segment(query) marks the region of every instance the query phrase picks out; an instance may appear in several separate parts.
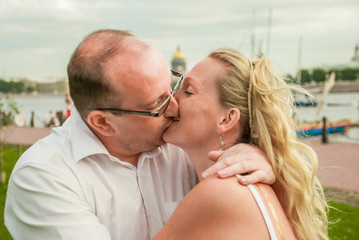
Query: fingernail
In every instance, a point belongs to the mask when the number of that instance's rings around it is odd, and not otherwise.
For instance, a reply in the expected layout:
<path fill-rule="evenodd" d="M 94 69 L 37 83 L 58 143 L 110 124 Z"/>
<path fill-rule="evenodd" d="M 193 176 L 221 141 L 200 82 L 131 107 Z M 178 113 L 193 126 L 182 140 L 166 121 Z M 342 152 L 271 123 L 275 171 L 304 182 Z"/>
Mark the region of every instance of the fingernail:
<path fill-rule="evenodd" d="M 248 183 L 247 179 L 245 178 L 241 178 L 240 181 L 241 181 L 243 185 L 247 185 Z"/>
<path fill-rule="evenodd" d="M 201 174 L 202 178 L 207 178 L 208 176 L 208 172 L 204 172 Z"/>

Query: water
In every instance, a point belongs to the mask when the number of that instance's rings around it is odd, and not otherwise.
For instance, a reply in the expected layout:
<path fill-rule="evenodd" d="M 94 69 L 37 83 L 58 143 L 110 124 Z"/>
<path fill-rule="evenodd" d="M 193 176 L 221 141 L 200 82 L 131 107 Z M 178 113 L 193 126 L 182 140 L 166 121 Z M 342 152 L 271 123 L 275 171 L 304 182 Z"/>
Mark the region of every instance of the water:
<path fill-rule="evenodd" d="M 336 121 L 340 120 L 347 119 L 353 122 L 359 122 L 359 111 L 358 107 L 359 101 L 359 92 L 354 92 L 352 93 L 333 93 L 329 94 L 326 98 L 321 112 L 319 116 L 319 120 L 323 118 L 323 116 L 327 117 L 328 121 Z M 298 108 L 299 115 L 302 121 L 314 121 L 316 116 L 317 111 L 317 107 L 310 107 L 306 108 Z M 315 96 L 319 103 L 321 95 L 315 95 Z M 329 104 L 338 104 L 338 106 L 333 106 Z"/>
<path fill-rule="evenodd" d="M 322 119 L 324 115 L 330 122 L 347 119 L 353 122 L 359 122 L 359 92 L 355 92 L 351 93 L 331 93 L 326 97 L 324 106 L 318 118 Z M 31 116 L 31 111 L 35 111 L 35 127 L 43 127 L 43 120 L 50 110 L 55 112 L 60 111 L 65 111 L 66 108 L 65 97 L 61 95 L 62 96 L 48 96 L 26 97 L 13 97 L 19 108 L 21 114 L 27 121 L 29 124 Z M 345 135 L 339 134 L 334 134 L 330 135 L 330 139 L 335 139 L 336 141 L 353 142 L 359 143 L 359 126 L 351 129 Z M 301 121 L 306 121 L 310 122 L 315 120 L 317 109 L 317 107 L 310 107 L 308 108 L 298 108 L 298 114 Z M 342 104 L 339 106 L 330 106 L 331 103 Z M 320 95 L 315 96 L 319 103 L 320 99 Z"/>
<path fill-rule="evenodd" d="M 345 119 L 355 123 L 359 123 L 359 92 L 354 92 L 350 93 L 330 93 L 326 98 L 322 109 L 319 116 L 318 120 L 321 120 L 325 116 L 329 122 L 333 122 Z M 347 133 L 343 134 L 331 134 L 329 137 L 331 141 L 344 142 L 359 143 L 359 127 L 352 127 Z M 317 107 L 310 107 L 306 108 L 298 108 L 299 117 L 300 121 L 304 121 L 311 122 L 316 120 Z M 320 95 L 315 96 L 319 103 L 321 97 Z M 332 104 L 337 104 L 337 106 L 332 106 Z"/>
<path fill-rule="evenodd" d="M 27 122 L 29 125 L 31 118 L 31 111 L 34 111 L 35 115 L 34 119 L 34 123 L 35 127 L 45 127 L 43 122 L 45 118 L 48 114 L 50 110 L 54 112 L 61 111 L 65 113 L 66 107 L 65 98 L 62 94 L 61 96 L 48 96 L 14 97 L 11 98 L 16 102 L 21 115 Z"/>

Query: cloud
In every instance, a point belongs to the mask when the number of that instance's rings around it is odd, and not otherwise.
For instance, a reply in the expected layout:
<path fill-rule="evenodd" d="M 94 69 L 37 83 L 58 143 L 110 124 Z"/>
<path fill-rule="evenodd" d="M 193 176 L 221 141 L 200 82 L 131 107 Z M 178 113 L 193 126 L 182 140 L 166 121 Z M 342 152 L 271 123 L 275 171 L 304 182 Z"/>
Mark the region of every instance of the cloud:
<path fill-rule="evenodd" d="M 285 71 L 294 72 L 297 65 L 298 45 L 301 36 L 303 40 L 302 53 L 303 65 L 312 65 L 324 62 L 341 62 L 348 61 L 352 54 L 355 43 L 359 42 L 359 14 L 359 4 L 357 0 L 313 0 L 289 1 L 285 0 L 271 1 L 256 0 L 250 1 L 226 0 L 201 0 L 197 1 L 187 0 L 178 1 L 174 0 L 102 0 L 0 0 L 0 29 L 1 33 L 0 44 L 0 71 L 6 72 L 9 76 L 17 75 L 36 74 L 48 76 L 51 71 L 56 75 L 63 73 L 70 54 L 85 35 L 99 28 L 114 28 L 128 30 L 158 48 L 170 62 L 177 45 L 181 46 L 186 56 L 188 66 L 192 66 L 212 50 L 223 46 L 235 48 L 250 57 L 252 33 L 255 38 L 255 48 L 257 52 L 261 41 L 263 51 L 266 51 L 266 42 L 270 39 L 270 57 Z M 272 21 L 270 35 L 268 40 L 268 17 L 270 7 L 272 11 Z M 33 68 L 26 67 L 31 63 L 28 56 L 33 57 Z"/>

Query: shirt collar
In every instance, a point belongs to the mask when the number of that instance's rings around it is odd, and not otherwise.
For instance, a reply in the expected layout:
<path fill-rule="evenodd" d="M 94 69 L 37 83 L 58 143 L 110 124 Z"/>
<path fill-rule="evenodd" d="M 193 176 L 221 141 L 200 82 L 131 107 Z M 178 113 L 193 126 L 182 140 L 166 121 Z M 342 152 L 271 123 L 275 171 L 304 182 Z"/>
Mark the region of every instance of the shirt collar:
<path fill-rule="evenodd" d="M 75 106 L 72 106 L 71 113 L 71 128 L 72 136 L 71 134 L 72 144 L 72 148 L 73 156 L 76 162 L 87 157 L 91 155 L 99 154 L 103 154 L 111 156 L 104 145 L 102 143 L 87 125 L 81 117 Z M 155 149 L 147 152 L 144 152 L 140 155 L 139 160 L 142 161 L 142 159 L 153 158 L 157 156 L 162 153 L 162 149 L 163 148 L 159 147 Z"/>
<path fill-rule="evenodd" d="M 86 124 L 75 107 L 73 105 L 71 112 L 71 141 L 73 156 L 76 162 L 88 156 L 98 154 L 104 154 L 109 155 L 108 151 L 102 143 Z"/>
<path fill-rule="evenodd" d="M 162 153 L 162 147 L 159 147 L 155 149 L 147 152 L 143 152 L 140 156 L 141 159 L 141 157 L 146 158 L 154 158 L 158 156 L 158 155 Z"/>

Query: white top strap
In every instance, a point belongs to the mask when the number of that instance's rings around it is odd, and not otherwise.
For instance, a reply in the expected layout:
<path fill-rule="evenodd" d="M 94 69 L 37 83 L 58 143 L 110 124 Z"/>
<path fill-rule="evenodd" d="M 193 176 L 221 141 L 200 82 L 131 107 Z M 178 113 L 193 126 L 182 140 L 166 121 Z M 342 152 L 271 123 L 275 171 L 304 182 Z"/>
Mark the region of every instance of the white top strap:
<path fill-rule="evenodd" d="M 251 184 L 247 185 L 247 186 L 251 192 L 255 199 L 264 219 L 270 235 L 271 239 L 272 240 L 277 240 L 276 234 L 270 217 L 268 212 L 256 188 Z M 236 176 L 238 179 L 242 177 L 240 176 L 242 175 L 238 174 Z"/>

